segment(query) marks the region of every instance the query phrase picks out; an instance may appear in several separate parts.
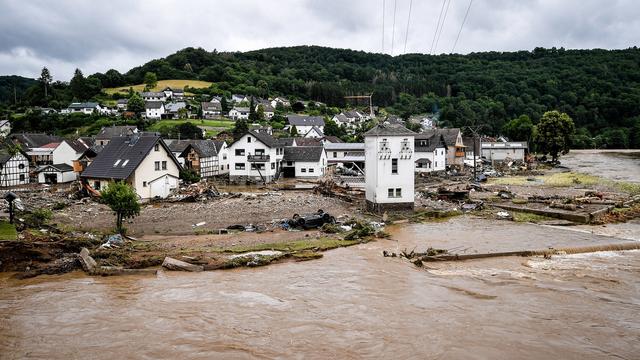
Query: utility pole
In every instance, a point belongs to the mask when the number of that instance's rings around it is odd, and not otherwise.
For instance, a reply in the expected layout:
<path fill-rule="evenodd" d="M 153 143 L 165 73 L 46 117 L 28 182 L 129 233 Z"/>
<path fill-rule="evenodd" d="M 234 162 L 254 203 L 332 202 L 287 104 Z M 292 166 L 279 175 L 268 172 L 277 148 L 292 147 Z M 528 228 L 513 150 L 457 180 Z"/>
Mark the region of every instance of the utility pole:
<path fill-rule="evenodd" d="M 473 126 L 467 126 L 463 127 L 469 129 L 473 135 L 473 181 L 476 182 L 478 181 L 477 176 L 476 152 L 477 143 L 477 139 L 479 136 L 479 131 L 486 125 L 477 125 Z"/>

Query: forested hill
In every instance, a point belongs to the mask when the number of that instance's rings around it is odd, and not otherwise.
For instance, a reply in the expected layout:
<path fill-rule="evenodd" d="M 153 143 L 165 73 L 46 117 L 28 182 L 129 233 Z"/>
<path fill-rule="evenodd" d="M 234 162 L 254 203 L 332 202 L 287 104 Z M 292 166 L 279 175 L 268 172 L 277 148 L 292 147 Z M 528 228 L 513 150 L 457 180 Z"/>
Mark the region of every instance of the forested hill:
<path fill-rule="evenodd" d="M 452 125 L 483 123 L 487 125 L 486 132 L 498 134 L 505 122 L 522 115 L 528 115 L 535 123 L 545 111 L 555 109 L 568 113 L 585 137 L 596 135 L 604 129 L 621 129 L 629 137 L 631 129 L 638 123 L 640 112 L 640 50 L 636 47 L 624 50 L 573 50 L 536 48 L 532 51 L 474 53 L 467 55 L 444 55 L 434 56 L 414 54 L 393 57 L 386 55 L 311 46 L 266 49 L 241 53 L 219 53 L 190 48 L 185 49 L 163 59 L 155 60 L 131 70 L 126 76 L 129 82 L 140 83 L 147 71 L 155 72 L 159 78 L 194 78 L 216 82 L 219 89 L 263 96 L 276 94 L 297 96 L 325 102 L 332 105 L 343 105 L 343 95 L 372 93 L 375 105 L 390 107 L 401 115 L 441 109 L 443 120 Z"/>
<path fill-rule="evenodd" d="M 555 109 L 570 114 L 584 139 L 608 131 L 622 131 L 631 141 L 634 126 L 640 127 L 640 50 L 636 47 L 623 50 L 574 50 L 537 48 L 532 51 L 474 53 L 466 55 L 429 55 L 411 54 L 393 57 L 387 55 L 313 46 L 285 47 L 239 53 L 209 52 L 199 48 L 187 48 L 161 59 L 153 60 L 122 75 L 114 70 L 88 77 L 99 80 L 103 88 L 142 83 L 145 73 L 154 71 L 159 79 L 197 79 L 215 82 L 210 92 L 246 93 L 264 97 L 281 95 L 321 101 L 334 106 L 344 105 L 344 95 L 373 93 L 374 104 L 403 116 L 430 111 L 441 111 L 441 118 L 447 125 L 486 124 L 485 133 L 499 134 L 505 122 L 526 114 L 536 123 L 545 111 Z"/>

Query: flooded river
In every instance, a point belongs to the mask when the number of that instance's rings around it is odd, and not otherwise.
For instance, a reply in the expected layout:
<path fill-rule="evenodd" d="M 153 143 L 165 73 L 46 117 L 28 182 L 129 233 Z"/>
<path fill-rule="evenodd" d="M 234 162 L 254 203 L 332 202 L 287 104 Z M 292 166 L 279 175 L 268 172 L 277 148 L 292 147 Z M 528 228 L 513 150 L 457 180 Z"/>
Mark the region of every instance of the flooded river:
<path fill-rule="evenodd" d="M 571 150 L 568 155 L 563 155 L 560 159 L 563 165 L 568 167 L 575 171 L 604 177 L 612 180 L 632 182 L 640 182 L 640 150 Z"/>
<path fill-rule="evenodd" d="M 640 252 L 610 252 L 542 258 L 505 258 L 456 263 L 427 264 L 429 268 L 417 268 L 405 260 L 381 257 L 382 250 L 423 249 L 433 246 L 469 252 L 595 244 L 625 241 L 582 232 L 506 222 L 493 222 L 462 216 L 445 223 L 413 225 L 392 229 L 393 239 L 329 251 L 322 259 L 301 263 L 284 263 L 263 268 L 197 273 L 161 272 L 158 276 L 90 277 L 78 273 L 19 281 L 0 277 L 0 359 L 46 358 L 51 359 L 86 358 L 193 358 L 200 359 L 223 358 L 363 358 L 520 359 L 541 358 L 586 359 L 606 358 L 637 359 L 640 352 Z"/>

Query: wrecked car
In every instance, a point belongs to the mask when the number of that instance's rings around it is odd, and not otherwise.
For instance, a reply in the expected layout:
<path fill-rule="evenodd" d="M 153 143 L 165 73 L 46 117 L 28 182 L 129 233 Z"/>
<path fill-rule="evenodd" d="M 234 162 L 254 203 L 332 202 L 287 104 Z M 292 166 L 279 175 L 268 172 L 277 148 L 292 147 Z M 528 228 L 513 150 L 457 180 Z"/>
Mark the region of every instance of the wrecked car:
<path fill-rule="evenodd" d="M 300 228 L 307 229 L 318 228 L 327 223 L 332 224 L 336 222 L 335 218 L 321 209 L 316 212 L 317 213 L 305 215 L 294 214 L 292 218 L 287 221 L 288 225 L 293 228 Z"/>

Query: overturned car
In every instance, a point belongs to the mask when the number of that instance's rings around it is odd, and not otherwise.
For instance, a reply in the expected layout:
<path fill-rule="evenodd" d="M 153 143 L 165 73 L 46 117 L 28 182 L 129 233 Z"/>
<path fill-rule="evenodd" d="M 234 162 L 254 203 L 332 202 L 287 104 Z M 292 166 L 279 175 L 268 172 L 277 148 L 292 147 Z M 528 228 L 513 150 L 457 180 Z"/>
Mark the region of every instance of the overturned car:
<path fill-rule="evenodd" d="M 300 228 L 307 229 L 318 228 L 327 223 L 332 224 L 336 222 L 335 218 L 321 209 L 316 212 L 317 213 L 304 215 L 294 214 L 292 218 L 287 221 L 288 226 L 292 228 Z"/>

